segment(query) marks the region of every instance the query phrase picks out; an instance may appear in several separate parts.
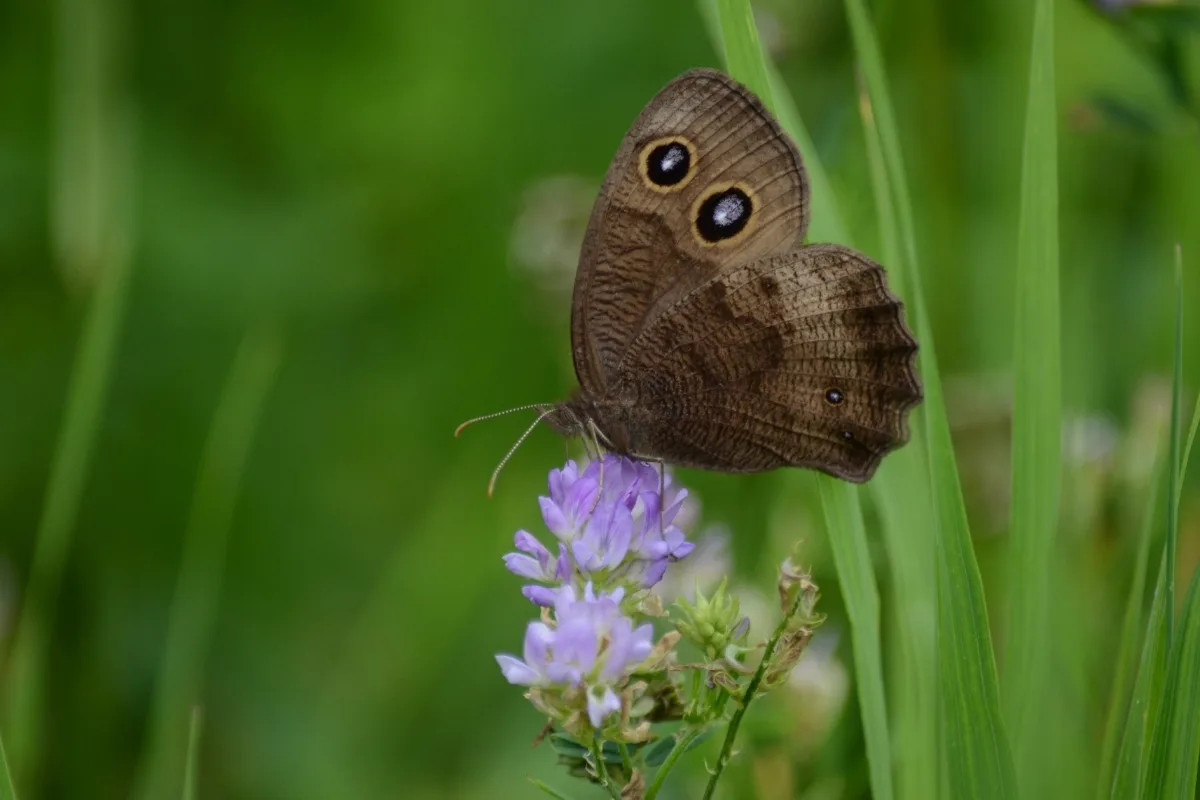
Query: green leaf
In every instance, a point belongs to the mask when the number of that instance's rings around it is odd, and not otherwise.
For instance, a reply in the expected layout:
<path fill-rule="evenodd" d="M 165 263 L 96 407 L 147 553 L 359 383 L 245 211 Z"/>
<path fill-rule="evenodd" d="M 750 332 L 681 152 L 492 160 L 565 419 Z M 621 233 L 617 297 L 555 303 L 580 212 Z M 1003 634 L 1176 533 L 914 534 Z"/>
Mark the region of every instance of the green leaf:
<path fill-rule="evenodd" d="M 589 752 L 589 748 L 581 744 L 565 733 L 553 733 L 548 736 L 546 740 L 557 754 L 571 758 L 583 759 Z"/>
<path fill-rule="evenodd" d="M 1157 504 L 1157 488 L 1160 484 L 1166 462 L 1166 453 L 1160 448 L 1149 483 L 1151 491 L 1146 503 L 1131 585 L 1122 622 L 1122 630 L 1116 658 L 1116 666 L 1110 696 L 1097 788 L 1097 797 L 1105 797 L 1112 790 L 1121 735 L 1125 725 L 1130 694 L 1133 688 L 1131 683 L 1136 675 L 1137 646 L 1141 638 L 1144 598 Z"/>
<path fill-rule="evenodd" d="M 850 620 L 856 678 L 873 796 L 879 800 L 889 800 L 893 795 L 891 767 L 892 762 L 883 676 L 883 661 L 880 643 L 879 596 L 856 487 L 826 476 L 818 476 L 829 537 L 834 553 L 842 593 Z M 730 74 L 756 92 L 770 109 L 786 109 L 779 121 L 801 147 L 807 146 L 806 166 L 818 160 L 793 104 L 778 102 L 773 91 L 769 68 L 759 42 L 750 5 L 746 0 L 718 0 L 719 33 L 724 45 L 726 66 Z M 828 193 L 828 182 L 822 169 L 809 167 L 815 185 Z M 827 216 L 827 224 L 837 225 Z"/>
<path fill-rule="evenodd" d="M 17 800 L 17 795 L 13 779 L 10 770 L 7 756 L 2 738 L 0 738 L 0 800 Z"/>
<path fill-rule="evenodd" d="M 275 333 L 261 330 L 248 333 L 240 346 L 212 420 L 195 485 L 183 553 L 169 617 L 167 635 L 134 796 L 149 799 L 167 796 L 176 779 L 185 750 L 189 711 L 199 695 L 217 611 L 228 538 L 244 471 L 264 404 L 282 358 L 282 344 Z"/>
<path fill-rule="evenodd" d="M 1160 562 L 1158 575 L 1129 711 L 1119 753 L 1110 797 L 1116 800 L 1138 797 L 1150 749 L 1147 739 L 1152 733 L 1154 720 L 1157 713 L 1165 673 L 1166 653 L 1165 648 L 1164 605 L 1165 557 Z"/>
<path fill-rule="evenodd" d="M 1186 445 L 1181 448 L 1182 326 L 1181 263 L 1177 252 L 1176 333 L 1174 347 L 1166 512 L 1166 535 L 1153 602 L 1132 699 L 1112 787 L 1112 797 L 1176 797 L 1167 787 L 1178 782 L 1180 767 L 1170 761 L 1190 746 L 1187 722 L 1176 717 L 1181 692 L 1187 692 L 1196 675 L 1181 675 L 1178 671 L 1184 664 L 1183 642 L 1177 641 L 1173 631 L 1174 576 L 1179 502 L 1182 480 L 1200 420 L 1200 397 L 1195 407 Z"/>
<path fill-rule="evenodd" d="M 905 292 L 921 346 L 920 365 L 925 387 L 924 417 L 937 546 L 939 703 L 942 725 L 943 763 L 953 797 L 1011 797 L 1015 795 L 1015 772 L 1000 712 L 996 674 L 982 584 L 973 550 L 955 460 L 930 323 L 924 304 L 910 195 L 879 46 L 862 0 L 846 0 L 845 4 L 855 47 L 876 125 L 868 126 L 868 136 L 878 135 L 885 173 L 875 179 L 876 192 L 886 192 L 894 199 L 908 285 Z"/>
<path fill-rule="evenodd" d="M 1066 738 L 1055 722 L 1042 714 L 1053 686 L 1049 625 L 1054 613 L 1051 578 L 1058 535 L 1062 440 L 1058 232 L 1058 199 L 1053 0 L 1036 0 L 1034 12 L 1024 144 L 1016 284 L 1012 456 L 1012 493 L 1004 706 L 1007 728 L 1019 746 L 1015 753 L 1017 770 L 1027 791 L 1036 777 L 1048 772 Z"/>
<path fill-rule="evenodd" d="M 890 661 L 894 672 L 893 712 L 894 746 L 900 797 L 911 798 L 934 797 L 939 790 L 937 696 L 937 634 L 931 623 L 937 614 L 936 543 L 925 436 L 920 413 L 911 416 L 912 441 L 887 458 L 870 484 L 882 519 L 882 531 L 892 571 L 893 589 L 890 604 L 896 632 L 889 638 L 895 651 Z M 883 259 L 897 290 L 902 291 L 905 283 L 895 208 L 869 98 L 861 93 L 859 107 L 864 130 L 868 168 L 875 188 L 873 193 L 881 238 Z"/>
<path fill-rule="evenodd" d="M 728 73 L 758 95 L 768 109 L 775 110 L 775 103 L 757 28 L 749 0 L 717 0 L 725 66 Z"/>
<path fill-rule="evenodd" d="M 198 782 L 200 747 L 200 742 L 202 733 L 203 715 L 201 706 L 195 706 L 192 711 L 187 746 L 182 796 L 183 800 L 196 800 L 198 796 Z"/>
<path fill-rule="evenodd" d="M 662 738 L 644 748 L 643 762 L 648 766 L 660 766 L 669 756 L 679 742 L 679 735 L 675 735 Z M 708 739 L 712 733 L 712 728 L 704 731 L 698 736 L 692 739 L 685 747 L 683 751 L 685 753 L 691 750 Z"/>
<path fill-rule="evenodd" d="M 1172 697 L 1167 746 L 1165 752 L 1165 772 L 1154 796 L 1176 798 L 1192 798 L 1196 796 L 1197 766 L 1200 761 L 1200 569 L 1193 574 L 1176 637 L 1176 646 L 1172 654 L 1166 690 Z"/>
<path fill-rule="evenodd" d="M 841 591 L 851 625 L 854 663 L 873 798 L 889 798 L 893 796 L 890 746 L 880 641 L 880 616 L 878 591 L 856 486 L 821 474 L 817 479 Z"/>
<path fill-rule="evenodd" d="M 135 149 L 127 116 L 110 102 L 118 82 L 106 54 L 120 26 L 110 23 L 114 11 L 102 2 L 68 0 L 59 6 L 57 108 L 53 173 L 61 177 L 53 186 L 51 214 L 55 264 L 71 281 L 92 289 L 68 384 L 65 407 L 55 447 L 17 627 L 8 658 L 2 704 L 14 774 L 33 772 L 40 762 L 44 683 L 49 672 L 46 662 L 60 587 L 104 414 L 105 405 L 116 361 L 134 261 L 130 245 L 133 238 L 131 188 L 137 180 L 132 165 Z"/>
<path fill-rule="evenodd" d="M 566 795 L 551 787 L 540 780 L 532 778 L 527 779 L 535 786 L 540 789 L 546 794 L 559 800 L 570 800 L 569 796 Z"/>
<path fill-rule="evenodd" d="M 1166 540 L 1164 545 L 1163 568 L 1164 611 L 1162 624 L 1163 648 L 1167 654 L 1166 674 L 1152 729 L 1148 726 L 1150 758 L 1146 766 L 1143 796 L 1149 798 L 1194 797 L 1197 757 L 1200 752 L 1200 724 L 1197 720 L 1197 704 L 1200 700 L 1200 674 L 1193 667 L 1199 645 L 1195 640 L 1197 633 L 1177 632 L 1173 621 L 1174 591 L 1181 486 L 1200 413 L 1200 397 L 1198 397 L 1186 448 L 1181 452 L 1181 415 L 1183 324 L 1182 301 L 1182 257 L 1177 247 L 1175 268 L 1176 288 L 1175 343 L 1172 394 Z M 1193 607 L 1200 601 L 1196 596 L 1196 577 L 1193 576 L 1185 613 L 1191 617 L 1185 624 L 1192 626 L 1200 625 Z M 1185 795 L 1180 793 L 1183 788 L 1190 786 Z"/>

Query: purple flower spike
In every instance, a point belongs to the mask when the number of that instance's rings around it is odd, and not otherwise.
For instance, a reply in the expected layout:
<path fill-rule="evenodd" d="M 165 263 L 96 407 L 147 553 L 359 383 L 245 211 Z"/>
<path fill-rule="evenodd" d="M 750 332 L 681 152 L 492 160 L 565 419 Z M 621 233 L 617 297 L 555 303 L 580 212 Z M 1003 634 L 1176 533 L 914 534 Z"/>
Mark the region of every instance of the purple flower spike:
<path fill-rule="evenodd" d="M 511 683 L 548 689 L 538 702 L 566 704 L 552 708 L 551 715 L 577 719 L 584 708 L 593 728 L 600 729 L 612 715 L 622 711 L 622 696 L 634 672 L 650 656 L 654 646 L 652 625 L 638 625 L 621 609 L 627 593 L 639 592 L 627 604 L 630 608 L 643 609 L 640 591 L 658 585 L 670 565 L 693 551 L 681 528 L 695 509 L 684 504 L 688 495 L 653 465 L 610 454 L 581 468 L 573 461 L 549 473 L 548 495 L 538 498 L 543 520 L 558 541 L 558 554 L 528 531 L 518 531 L 514 538 L 515 551 L 503 556 L 508 571 L 533 582 L 522 587 L 523 595 L 542 608 L 542 620 L 528 623 L 523 658 L 501 653 L 495 657 L 504 677 Z M 583 689 L 585 691 L 557 693 L 553 689 Z"/>

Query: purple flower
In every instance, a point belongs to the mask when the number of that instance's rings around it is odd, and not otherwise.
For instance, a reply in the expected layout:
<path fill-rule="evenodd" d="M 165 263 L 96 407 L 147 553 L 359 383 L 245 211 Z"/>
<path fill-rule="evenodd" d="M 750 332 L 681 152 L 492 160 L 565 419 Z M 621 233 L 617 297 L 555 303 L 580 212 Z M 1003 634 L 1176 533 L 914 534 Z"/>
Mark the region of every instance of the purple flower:
<path fill-rule="evenodd" d="M 561 540 L 570 541 L 577 536 L 597 502 L 599 469 L 591 469 L 595 462 L 581 475 L 575 462 L 570 459 L 562 470 L 551 470 L 549 478 L 550 497 L 539 497 L 543 518 L 547 528 Z"/>
<path fill-rule="evenodd" d="M 559 559 L 553 561 L 551 552 L 537 539 L 532 534 L 520 529 L 514 536 L 514 543 L 517 549 L 524 553 L 508 553 L 504 557 L 505 566 L 512 572 L 521 577 L 544 581 L 565 580 L 571 576 L 571 565 L 568 559 L 566 547 L 560 543 Z"/>
<path fill-rule="evenodd" d="M 687 556 L 694 549 L 675 520 L 685 517 L 686 490 L 672 488 L 672 478 L 648 463 L 610 454 L 588 464 L 582 471 L 574 460 L 549 474 L 549 495 L 539 498 L 544 523 L 559 540 L 558 558 L 529 532 L 519 530 L 514 540 L 518 551 L 503 557 L 507 568 L 518 576 L 542 583 L 579 584 L 586 580 L 598 580 L 606 584 L 624 583 L 632 587 L 649 588 L 661 580 L 669 564 Z M 553 606 L 556 590 L 545 586 L 527 585 L 521 591 L 536 605 Z"/>
<path fill-rule="evenodd" d="M 588 714 L 594 726 L 598 727 L 607 716 L 620 708 L 619 698 L 612 688 L 651 653 L 653 646 L 652 625 L 646 624 L 637 627 L 619 608 L 625 592 L 619 588 L 611 592 L 598 594 L 589 582 L 580 599 L 571 587 L 562 587 L 553 606 L 556 624 L 552 627 L 542 622 L 531 622 L 527 627 L 522 660 L 507 654 L 496 655 L 497 661 L 506 679 L 515 684 L 530 686 L 586 687 Z"/>

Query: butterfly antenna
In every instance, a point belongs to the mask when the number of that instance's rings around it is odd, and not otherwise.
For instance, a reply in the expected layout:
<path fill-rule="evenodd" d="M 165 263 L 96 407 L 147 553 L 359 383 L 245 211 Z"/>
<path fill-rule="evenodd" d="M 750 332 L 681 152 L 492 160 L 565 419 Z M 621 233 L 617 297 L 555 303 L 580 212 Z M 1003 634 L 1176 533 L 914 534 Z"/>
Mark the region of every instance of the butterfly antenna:
<path fill-rule="evenodd" d="M 510 449 L 497 466 L 494 471 L 489 482 L 487 492 L 489 498 L 493 495 L 494 487 L 501 471 L 519 447 L 543 419 L 554 411 L 553 407 L 547 408 L 543 405 L 539 406 L 529 406 L 525 408 L 544 408 L 535 421 L 527 428 Z"/>
<path fill-rule="evenodd" d="M 474 423 L 491 419 L 508 414 L 533 409 L 544 410 L 552 404 L 538 403 L 513 408 L 470 419 L 460 424 L 454 432 L 454 436 L 458 437 L 465 428 Z"/>

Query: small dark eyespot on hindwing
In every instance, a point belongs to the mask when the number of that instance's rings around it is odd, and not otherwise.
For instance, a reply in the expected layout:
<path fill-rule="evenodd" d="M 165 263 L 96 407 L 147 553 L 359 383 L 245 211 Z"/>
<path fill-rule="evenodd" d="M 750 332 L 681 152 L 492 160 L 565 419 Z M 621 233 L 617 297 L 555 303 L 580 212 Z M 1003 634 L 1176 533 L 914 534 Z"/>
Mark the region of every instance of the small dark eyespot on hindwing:
<path fill-rule="evenodd" d="M 746 192 L 735 186 L 710 194 L 700 203 L 695 220 L 696 229 L 701 238 L 711 244 L 732 238 L 741 232 L 750 221 L 753 211 L 753 202 Z"/>
<path fill-rule="evenodd" d="M 850 441 L 854 440 L 853 434 L 849 431 L 843 431 L 842 436 L 845 440 Z"/>
<path fill-rule="evenodd" d="M 826 401 L 832 405 L 837 405 L 842 403 L 844 399 L 844 393 L 839 389 L 835 387 L 827 389 L 825 396 Z"/>

